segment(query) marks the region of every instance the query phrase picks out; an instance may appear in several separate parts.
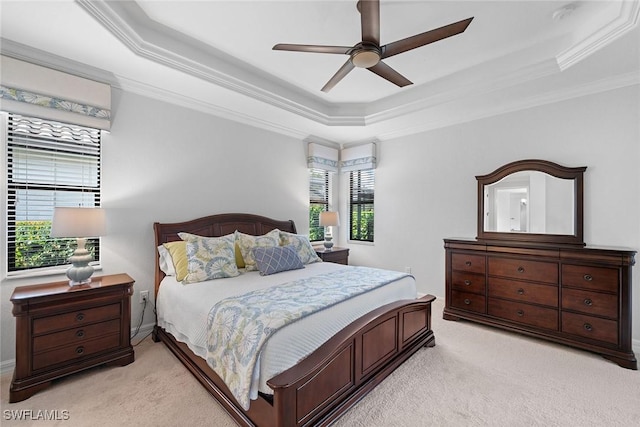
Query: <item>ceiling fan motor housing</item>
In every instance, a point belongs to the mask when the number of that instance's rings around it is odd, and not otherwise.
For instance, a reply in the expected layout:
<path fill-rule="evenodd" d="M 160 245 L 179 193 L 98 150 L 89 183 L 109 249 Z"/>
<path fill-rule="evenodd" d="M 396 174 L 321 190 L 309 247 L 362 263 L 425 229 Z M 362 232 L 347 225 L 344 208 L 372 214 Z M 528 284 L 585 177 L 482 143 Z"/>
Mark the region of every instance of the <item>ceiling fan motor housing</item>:
<path fill-rule="evenodd" d="M 371 44 L 359 44 L 351 54 L 351 61 L 354 66 L 361 68 L 367 68 L 371 67 L 375 65 L 380 61 L 381 57 L 381 52 L 379 47 Z"/>

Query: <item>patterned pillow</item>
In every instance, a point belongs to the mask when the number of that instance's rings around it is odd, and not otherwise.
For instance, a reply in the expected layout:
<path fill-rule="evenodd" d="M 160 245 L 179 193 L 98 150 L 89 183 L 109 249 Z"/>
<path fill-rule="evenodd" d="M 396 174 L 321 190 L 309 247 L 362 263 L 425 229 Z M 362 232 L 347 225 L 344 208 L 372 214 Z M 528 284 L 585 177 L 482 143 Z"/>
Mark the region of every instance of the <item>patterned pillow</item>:
<path fill-rule="evenodd" d="M 279 234 L 280 232 L 277 228 L 264 235 L 260 236 L 255 236 L 242 233 L 236 230 L 235 233 L 236 240 L 240 249 L 245 266 L 246 271 L 253 271 L 257 270 L 255 259 L 251 250 L 256 247 L 272 247 L 279 246 Z"/>
<path fill-rule="evenodd" d="M 183 284 L 194 283 L 213 279 L 239 276 L 239 274 L 236 264 L 234 247 L 235 239 L 233 234 L 221 237 L 204 237 L 186 233 L 178 233 L 178 236 L 186 242 L 186 252 L 188 261 L 186 277 L 182 281 Z"/>
<path fill-rule="evenodd" d="M 263 276 L 285 271 L 305 268 L 295 250 L 292 246 L 277 246 L 275 247 L 257 247 L 253 248 L 252 252 L 254 256 L 258 270 Z"/>
<path fill-rule="evenodd" d="M 312 246 L 307 236 L 280 231 L 280 245 L 283 246 L 292 245 L 296 251 L 303 264 L 308 264 L 323 261 L 318 256 Z"/>

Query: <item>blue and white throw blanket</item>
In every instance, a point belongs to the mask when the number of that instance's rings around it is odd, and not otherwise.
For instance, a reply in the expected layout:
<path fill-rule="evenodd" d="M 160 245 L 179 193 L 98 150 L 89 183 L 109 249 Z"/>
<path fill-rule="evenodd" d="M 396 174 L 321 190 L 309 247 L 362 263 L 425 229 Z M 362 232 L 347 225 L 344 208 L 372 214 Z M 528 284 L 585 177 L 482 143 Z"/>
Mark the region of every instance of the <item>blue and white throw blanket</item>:
<path fill-rule="evenodd" d="M 365 267 L 355 267 L 347 269 L 297 280 L 265 289 L 258 290 L 219 301 L 209 312 L 208 325 L 207 362 L 226 384 L 245 411 L 249 409 L 252 377 L 259 354 L 266 340 L 278 330 L 284 326 L 316 312 L 363 293 L 408 276 L 404 273 Z"/>

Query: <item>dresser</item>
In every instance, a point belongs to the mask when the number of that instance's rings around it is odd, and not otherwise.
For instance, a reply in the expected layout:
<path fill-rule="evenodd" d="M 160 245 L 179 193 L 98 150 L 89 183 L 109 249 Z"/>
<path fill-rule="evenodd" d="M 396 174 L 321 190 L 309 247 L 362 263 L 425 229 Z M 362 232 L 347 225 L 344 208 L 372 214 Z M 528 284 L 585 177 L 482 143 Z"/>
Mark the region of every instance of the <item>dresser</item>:
<path fill-rule="evenodd" d="M 9 402 L 16 402 L 26 399 L 47 386 L 55 379 L 103 364 L 124 366 L 134 361 L 134 352 L 130 342 L 130 297 L 132 293 L 134 280 L 126 274 L 93 277 L 90 284 L 72 287 L 65 281 L 29 286 L 16 287 L 11 297 L 16 324 L 16 364 L 10 389 Z"/>
<path fill-rule="evenodd" d="M 446 299 L 443 317 L 448 320 L 464 319 L 564 344 L 597 353 L 625 368 L 637 369 L 637 361 L 632 349 L 631 310 L 631 275 L 635 251 L 627 249 L 602 248 L 516 242 L 495 242 L 472 239 L 445 239 Z"/>

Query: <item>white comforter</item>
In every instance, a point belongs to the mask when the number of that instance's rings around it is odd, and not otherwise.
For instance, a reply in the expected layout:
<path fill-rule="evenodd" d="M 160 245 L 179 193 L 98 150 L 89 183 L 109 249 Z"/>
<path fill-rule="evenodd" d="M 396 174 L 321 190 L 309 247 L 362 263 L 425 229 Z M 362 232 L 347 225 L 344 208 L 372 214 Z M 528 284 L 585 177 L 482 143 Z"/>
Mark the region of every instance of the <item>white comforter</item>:
<path fill-rule="evenodd" d="M 214 304 L 221 299 L 315 275 L 351 267 L 332 263 L 315 263 L 306 265 L 304 269 L 288 271 L 268 276 L 260 276 L 258 272 L 248 272 L 233 278 L 221 279 L 184 285 L 176 281 L 174 276 L 168 276 L 162 281 L 157 298 L 158 325 L 168 331 L 178 340 L 186 343 L 195 354 L 201 357 L 206 358 L 207 326 L 207 317 Z M 347 325 L 373 309 L 400 299 L 412 299 L 417 297 L 415 281 L 412 277 L 406 277 L 316 313 L 287 326 L 273 335 L 264 346 L 251 387 L 251 399 L 257 398 L 258 391 L 269 394 L 274 393 L 266 384 L 267 380 L 294 365 Z"/>

